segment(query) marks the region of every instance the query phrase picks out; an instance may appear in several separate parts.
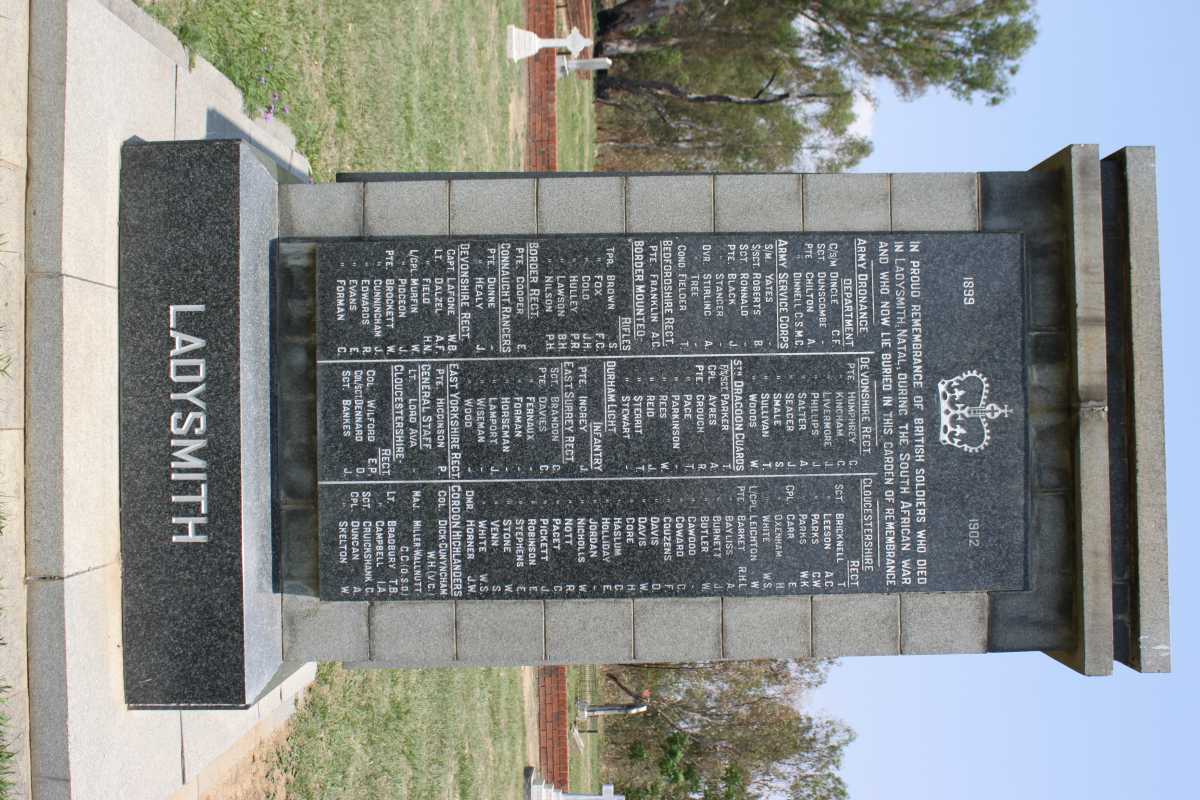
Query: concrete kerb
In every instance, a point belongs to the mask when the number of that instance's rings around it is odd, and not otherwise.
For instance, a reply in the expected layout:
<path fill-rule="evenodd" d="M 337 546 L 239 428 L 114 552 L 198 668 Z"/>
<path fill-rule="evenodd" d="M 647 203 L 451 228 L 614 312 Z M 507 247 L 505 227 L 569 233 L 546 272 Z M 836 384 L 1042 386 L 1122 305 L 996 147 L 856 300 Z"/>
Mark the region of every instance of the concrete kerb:
<path fill-rule="evenodd" d="M 130 0 L 97 0 L 101 5 L 105 7 L 132 30 L 140 35 L 178 65 L 186 67 L 188 63 L 188 54 L 186 48 L 166 29 Z"/>

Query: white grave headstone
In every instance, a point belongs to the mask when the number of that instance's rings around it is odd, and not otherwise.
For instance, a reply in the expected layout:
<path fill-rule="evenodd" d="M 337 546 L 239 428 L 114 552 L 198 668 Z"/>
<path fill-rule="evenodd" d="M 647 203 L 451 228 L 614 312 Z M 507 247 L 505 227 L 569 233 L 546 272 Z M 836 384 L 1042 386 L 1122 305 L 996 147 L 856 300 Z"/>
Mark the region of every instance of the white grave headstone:
<path fill-rule="evenodd" d="M 571 53 L 572 57 L 577 57 L 584 49 L 592 44 L 592 40 L 585 37 L 574 26 L 566 38 L 543 38 L 531 31 L 508 25 L 508 58 L 515 62 L 532 56 L 543 49 L 564 49 Z"/>

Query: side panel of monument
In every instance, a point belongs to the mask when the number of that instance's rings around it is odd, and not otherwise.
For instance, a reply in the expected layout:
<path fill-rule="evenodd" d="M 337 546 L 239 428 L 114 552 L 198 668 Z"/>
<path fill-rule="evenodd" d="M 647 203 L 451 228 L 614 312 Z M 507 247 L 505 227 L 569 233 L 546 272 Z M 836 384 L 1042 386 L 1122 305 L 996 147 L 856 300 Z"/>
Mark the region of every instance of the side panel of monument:
<path fill-rule="evenodd" d="M 120 404 L 123 627 L 126 703 L 139 707 L 174 706 L 239 707 L 253 702 L 281 665 L 280 598 L 273 590 L 270 410 L 269 254 L 277 223 L 275 180 L 244 143 L 236 141 L 129 143 L 122 148 L 120 227 Z"/>

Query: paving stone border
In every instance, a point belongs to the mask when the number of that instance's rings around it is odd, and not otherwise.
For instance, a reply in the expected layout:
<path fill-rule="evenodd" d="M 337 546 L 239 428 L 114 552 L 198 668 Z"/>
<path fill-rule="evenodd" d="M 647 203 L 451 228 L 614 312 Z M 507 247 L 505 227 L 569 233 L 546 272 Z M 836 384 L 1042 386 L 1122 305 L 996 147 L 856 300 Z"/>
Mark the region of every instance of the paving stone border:
<path fill-rule="evenodd" d="M 14 351 L 13 378 L 0 380 L 0 494 L 10 521 L 0 545 L 0 607 L 0 634 L 14 644 L 0 649 L 0 674 L 14 686 L 7 708 L 16 735 L 18 796 L 45 798 L 198 798 L 248 748 L 289 719 L 299 694 L 315 675 L 315 665 L 290 663 L 249 709 L 128 711 L 121 692 L 120 570 L 118 553 L 116 316 L 118 171 L 121 145 L 133 136 L 147 141 L 236 137 L 248 140 L 279 182 L 307 181 L 308 164 L 285 125 L 265 125 L 247 115 L 237 87 L 203 58 L 191 59 L 174 36 L 129 0 L 0 0 L 0 104 L 7 110 L 29 110 L 0 118 L 0 233 L 9 237 L 0 258 L 0 314 L 16 322 L 0 334 L 0 346 Z M 28 731 L 25 735 L 24 698 L 30 697 Z M 22 497 L 37 499 L 22 509 Z"/>

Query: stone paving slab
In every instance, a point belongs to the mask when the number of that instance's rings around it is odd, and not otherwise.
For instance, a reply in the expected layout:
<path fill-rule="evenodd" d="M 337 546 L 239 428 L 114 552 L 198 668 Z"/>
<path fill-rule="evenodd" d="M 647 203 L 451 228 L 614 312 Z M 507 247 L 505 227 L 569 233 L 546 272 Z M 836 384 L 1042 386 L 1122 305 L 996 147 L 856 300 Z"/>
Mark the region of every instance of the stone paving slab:
<path fill-rule="evenodd" d="M 575 663 L 590 664 L 623 663 L 633 659 L 633 601 L 629 599 L 579 599 L 575 600 L 545 600 L 546 622 L 546 660 L 555 663 Z"/>
<path fill-rule="evenodd" d="M 791 173 L 764 175 L 716 175 L 715 180 L 715 216 L 716 230 L 722 232 L 803 231 L 803 176 Z"/>
<path fill-rule="evenodd" d="M 28 351 L 31 365 L 29 399 L 36 412 L 30 418 L 30 483 L 38 487 L 30 511 L 29 573 L 40 577 L 61 577 L 115 562 L 119 553 L 117 398 L 117 300 L 115 288 L 64 275 L 38 275 L 30 283 L 30 318 Z"/>
<path fill-rule="evenodd" d="M 984 653 L 987 649 L 988 615 L 988 595 L 983 592 L 946 592 L 942 593 L 917 593 L 901 594 L 900 621 L 901 653 L 908 655 L 957 654 Z"/>
<path fill-rule="evenodd" d="M 24 427 L 24 386 L 25 268 L 24 260 L 25 242 L 24 208 L 25 202 L 25 138 L 12 136 L 6 131 L 0 131 L 0 322 L 0 352 L 3 358 L 4 373 L 0 378 L 0 429 L 20 429 Z M 0 108 L 7 108 L 4 97 L 0 97 Z M 0 52 L 5 46 L 4 41 L 0 40 Z M 0 85 L 5 81 L 0 74 Z"/>
<path fill-rule="evenodd" d="M 125 24 L 131 31 L 136 33 L 159 50 L 178 65 L 186 66 L 188 62 L 188 54 L 185 47 L 167 29 L 162 26 L 147 13 L 130 0 L 97 0 L 100 4 Z"/>
<path fill-rule="evenodd" d="M 713 203 L 714 177 L 710 175 L 653 175 L 649 176 L 629 176 L 626 181 L 626 229 L 630 232 L 709 232 L 714 230 L 714 207 Z"/>
<path fill-rule="evenodd" d="M 532 179 L 496 179 L 492 180 L 455 180 L 450 182 L 449 223 L 452 235 L 488 235 L 534 233 L 537 227 L 536 208 L 536 181 Z"/>
<path fill-rule="evenodd" d="M 541 178 L 537 181 L 537 202 L 538 232 L 543 233 L 623 233 L 625 226 L 625 178 L 598 175 L 585 177 Z"/>
<path fill-rule="evenodd" d="M 116 564 L 58 580 L 35 581 L 30 588 L 31 626 L 30 683 L 32 706 L 31 747 L 34 778 L 69 780 L 72 798 L 149 800 L 163 797 L 181 786 L 181 733 L 179 712 L 148 711 L 130 712 L 124 706 L 121 661 L 120 572 Z"/>
<path fill-rule="evenodd" d="M 363 215 L 364 235 L 373 236 L 449 235 L 449 181 L 401 181 L 396 182 L 371 182 L 364 184 L 364 210 Z"/>
<path fill-rule="evenodd" d="M 723 657 L 737 660 L 761 658 L 807 658 L 812 656 L 812 598 L 807 596 L 789 596 L 785 597 L 726 597 L 722 603 Z"/>
<path fill-rule="evenodd" d="M 25 324 L 25 276 L 23 252 L 23 235 L 17 234 L 0 238 L 0 345 L 0 355 L 4 369 L 0 379 L 0 430 L 20 430 L 24 428 L 25 360 L 24 356 Z M 4 206 L 10 203 L 15 206 L 24 206 L 24 172 L 0 162 L 0 231 L 23 231 L 23 219 L 14 223 Z"/>
<path fill-rule="evenodd" d="M 288 593 L 283 596 L 283 657 L 285 661 L 332 660 L 354 662 L 368 660 L 370 655 L 368 622 L 369 604 L 364 602 L 322 602 L 318 598 Z"/>
<path fill-rule="evenodd" d="M 172 138 L 180 140 L 214 138 L 242 138 L 254 144 L 260 155 L 268 155 L 276 178 L 287 179 L 282 173 L 291 173 L 293 178 L 305 178 L 308 174 L 308 163 L 295 149 L 295 138 L 288 127 L 278 120 L 251 119 L 245 108 L 242 94 L 230 80 L 206 60 L 197 57 L 192 65 L 175 65 L 175 106 Z M 303 169 L 296 167 L 298 157 Z"/>
<path fill-rule="evenodd" d="M 250 732 L 261 721 L 258 705 L 247 709 L 225 710 L 198 710 L 179 713 L 181 726 L 184 778 L 187 783 L 196 782 L 205 768 L 228 750 L 231 742 L 235 742 Z"/>
<path fill-rule="evenodd" d="M 722 655 L 722 603 L 720 597 L 653 597 L 634 599 L 634 654 L 637 661 L 666 662 L 685 662 L 718 660 Z"/>
<path fill-rule="evenodd" d="M 370 603 L 370 657 L 372 661 L 394 662 L 398 665 L 413 666 L 426 665 L 435 666 L 454 658 L 455 642 L 455 613 L 453 603 L 430 601 L 422 602 L 388 603 Z"/>
<path fill-rule="evenodd" d="M 115 288 L 117 280 L 117 256 L 120 144 L 135 136 L 145 140 L 171 139 L 174 132 L 176 63 L 97 2 L 77 1 L 68 3 L 64 137 L 62 273 Z"/>
<path fill-rule="evenodd" d="M 545 625 L 543 600 L 505 600 L 501 601 L 456 601 L 457 637 L 456 646 L 457 658 L 464 664 L 495 666 L 537 663 L 545 659 Z"/>
<path fill-rule="evenodd" d="M 170 800 L 200 800 L 209 791 L 222 783 L 228 774 L 285 725 L 304 700 L 306 690 L 315 678 L 317 664 L 309 663 L 299 668 L 268 692 L 250 709 L 238 712 L 220 711 L 181 711 L 187 782 L 170 796 Z M 226 735 L 222 741 L 210 728 L 198 726 L 193 730 L 188 723 L 191 715 L 205 716 L 213 720 L 212 714 L 222 716 L 217 722 L 217 731 Z M 217 752 L 206 752 L 204 748 L 213 745 L 221 747 Z M 189 741 L 189 735 L 202 737 L 204 742 Z M 236 731 L 243 725 L 248 726 L 241 734 Z M 191 759 L 203 759 L 193 767 Z M 239 719 L 235 714 L 247 715 Z"/>
<path fill-rule="evenodd" d="M 892 216 L 892 229 L 898 231 L 953 231 L 976 230 L 978 226 L 978 173 L 896 173 L 891 176 Z"/>

